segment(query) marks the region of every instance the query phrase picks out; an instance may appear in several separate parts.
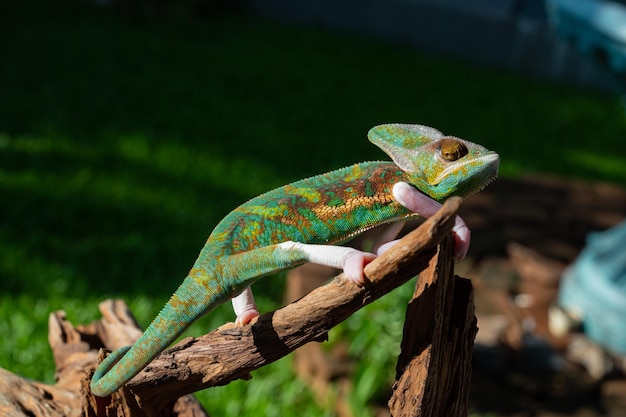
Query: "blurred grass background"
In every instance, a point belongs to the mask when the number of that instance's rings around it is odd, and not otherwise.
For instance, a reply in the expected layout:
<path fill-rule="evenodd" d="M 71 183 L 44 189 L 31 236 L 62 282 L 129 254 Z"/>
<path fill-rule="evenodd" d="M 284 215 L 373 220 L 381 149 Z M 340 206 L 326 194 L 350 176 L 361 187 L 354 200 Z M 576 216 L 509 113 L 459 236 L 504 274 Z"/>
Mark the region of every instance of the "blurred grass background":
<path fill-rule="evenodd" d="M 4 3 L 0 8 L 0 335 L 0 366 L 25 377 L 52 382 L 54 369 L 47 342 L 47 315 L 62 308 L 74 324 L 98 319 L 97 302 L 114 296 L 126 300 L 142 324 L 147 325 L 189 269 L 213 226 L 231 209 L 259 193 L 291 181 L 359 161 L 384 158 L 384 154 L 366 141 L 366 131 L 376 124 L 395 121 L 427 124 L 499 151 L 502 159 L 501 174 L 510 176 L 533 172 L 626 184 L 625 115 L 620 99 L 498 71 L 475 67 L 373 39 L 269 22 L 242 14 L 209 7 L 201 20 L 187 17 L 145 19 L 130 13 L 117 13 L 69 0 L 58 3 L 44 1 Z M 404 301 L 412 291 L 410 284 L 352 317 L 335 336 L 352 340 L 351 351 L 360 362 L 352 402 L 359 415 L 366 415 L 366 405 L 386 396 L 387 383 L 392 380 L 404 313 Z M 288 358 L 255 373 L 253 380 L 205 391 L 199 396 L 214 415 L 333 415 L 315 404 L 303 384 L 294 378 Z M 279 307 L 285 280 L 269 277 L 254 287 L 260 306 L 265 311 Z M 227 305 L 195 325 L 188 334 L 200 335 L 234 317 Z"/>

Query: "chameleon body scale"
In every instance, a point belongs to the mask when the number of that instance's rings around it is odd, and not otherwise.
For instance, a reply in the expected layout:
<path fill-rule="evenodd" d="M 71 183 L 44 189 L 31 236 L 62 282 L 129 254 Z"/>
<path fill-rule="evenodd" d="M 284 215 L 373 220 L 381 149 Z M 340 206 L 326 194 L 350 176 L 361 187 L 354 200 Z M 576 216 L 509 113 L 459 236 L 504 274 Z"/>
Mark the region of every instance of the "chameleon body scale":
<path fill-rule="evenodd" d="M 393 157 L 394 162 L 365 162 L 295 182 L 265 193 L 250 200 L 229 213 L 214 229 L 189 273 L 161 311 L 133 346 L 119 349 L 108 356 L 97 369 L 91 383 L 91 391 L 98 396 L 110 395 L 140 371 L 182 334 L 193 321 L 237 295 L 261 277 L 300 265 L 309 260 L 308 253 L 297 247 L 289 249 L 280 243 L 291 241 L 317 245 L 332 245 L 342 243 L 363 232 L 376 226 L 417 216 L 395 200 L 391 191 L 395 183 L 406 182 L 439 201 L 451 195 L 467 195 L 480 189 L 496 176 L 498 155 L 477 145 L 457 139 L 463 144 L 466 154 L 460 157 L 454 156 L 457 169 L 446 174 L 439 166 L 430 172 L 427 168 L 431 163 L 439 164 L 443 158 L 433 154 L 430 148 L 416 155 L 430 161 L 416 161 L 420 167 L 419 171 L 409 171 L 393 152 L 408 153 L 401 150 L 390 150 L 389 146 L 400 148 L 432 147 L 442 135 L 436 130 L 417 125 L 382 125 L 370 130 L 370 140 L 380 146 Z M 441 145 L 433 151 L 441 153 Z M 467 161 L 458 162 L 465 156 Z"/>

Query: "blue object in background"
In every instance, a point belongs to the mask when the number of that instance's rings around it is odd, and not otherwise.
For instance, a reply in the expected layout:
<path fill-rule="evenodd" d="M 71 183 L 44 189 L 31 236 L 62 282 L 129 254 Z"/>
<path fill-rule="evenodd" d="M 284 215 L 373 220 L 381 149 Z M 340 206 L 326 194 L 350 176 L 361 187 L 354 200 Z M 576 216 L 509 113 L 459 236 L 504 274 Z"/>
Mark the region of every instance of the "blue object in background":
<path fill-rule="evenodd" d="M 549 20 L 553 28 L 561 35 L 567 39 L 572 40 L 577 49 L 582 53 L 588 55 L 601 55 L 605 57 L 608 65 L 615 72 L 626 72 L 626 2 L 622 0 L 546 0 L 546 7 Z"/>
<path fill-rule="evenodd" d="M 608 230 L 590 234 L 587 239 L 587 244 L 575 262 L 564 273 L 559 293 L 558 304 L 569 313 L 581 319 L 584 332 L 588 337 L 608 350 L 621 355 L 626 355 L 626 220 Z"/>

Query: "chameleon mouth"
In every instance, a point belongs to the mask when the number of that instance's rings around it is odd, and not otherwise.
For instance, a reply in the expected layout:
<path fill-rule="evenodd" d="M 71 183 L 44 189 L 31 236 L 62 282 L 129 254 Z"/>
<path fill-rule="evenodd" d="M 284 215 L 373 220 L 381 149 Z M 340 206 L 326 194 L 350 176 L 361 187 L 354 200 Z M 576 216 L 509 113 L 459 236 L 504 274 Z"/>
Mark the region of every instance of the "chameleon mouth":
<path fill-rule="evenodd" d="M 494 165 L 490 174 L 483 179 L 481 183 L 480 181 L 477 186 L 470 190 L 466 193 L 465 197 L 475 194 L 482 190 L 490 184 L 497 178 L 499 165 L 499 156 L 495 153 L 495 158 L 491 161 Z"/>
<path fill-rule="evenodd" d="M 489 152 L 488 154 L 467 160 L 460 163 L 456 162 L 445 169 L 433 180 L 431 185 L 434 185 L 438 184 L 454 172 L 464 170 L 466 168 L 471 171 L 472 166 L 477 167 L 480 174 L 477 176 L 482 179 L 480 187 L 475 191 L 479 191 L 491 182 L 496 178 L 499 166 L 499 155 L 494 152 Z"/>
<path fill-rule="evenodd" d="M 490 184 L 497 178 L 497 170 L 480 185 L 472 191 L 469 192 L 465 197 L 475 194 L 487 187 Z"/>

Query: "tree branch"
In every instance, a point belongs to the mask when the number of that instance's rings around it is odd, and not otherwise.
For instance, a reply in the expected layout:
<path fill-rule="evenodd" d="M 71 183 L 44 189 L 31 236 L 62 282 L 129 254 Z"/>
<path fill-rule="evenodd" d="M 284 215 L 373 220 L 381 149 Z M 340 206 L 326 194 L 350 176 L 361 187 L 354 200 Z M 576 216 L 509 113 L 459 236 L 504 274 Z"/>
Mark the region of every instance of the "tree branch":
<path fill-rule="evenodd" d="M 158 409 L 182 395 L 217 385 L 224 385 L 235 379 L 250 379 L 249 373 L 284 356 L 308 342 L 326 340 L 329 330 L 344 320 L 356 311 L 399 286 L 427 267 L 430 259 L 435 254 L 438 243 L 450 233 L 461 200 L 449 199 L 442 209 L 365 268 L 365 274 L 369 283 L 363 288 L 358 288 L 340 276 L 328 284 L 313 291 L 298 301 L 276 311 L 262 315 L 250 325 L 239 327 L 229 324 L 199 338 L 186 338 L 174 347 L 165 351 L 126 385 L 142 402 Z"/>

